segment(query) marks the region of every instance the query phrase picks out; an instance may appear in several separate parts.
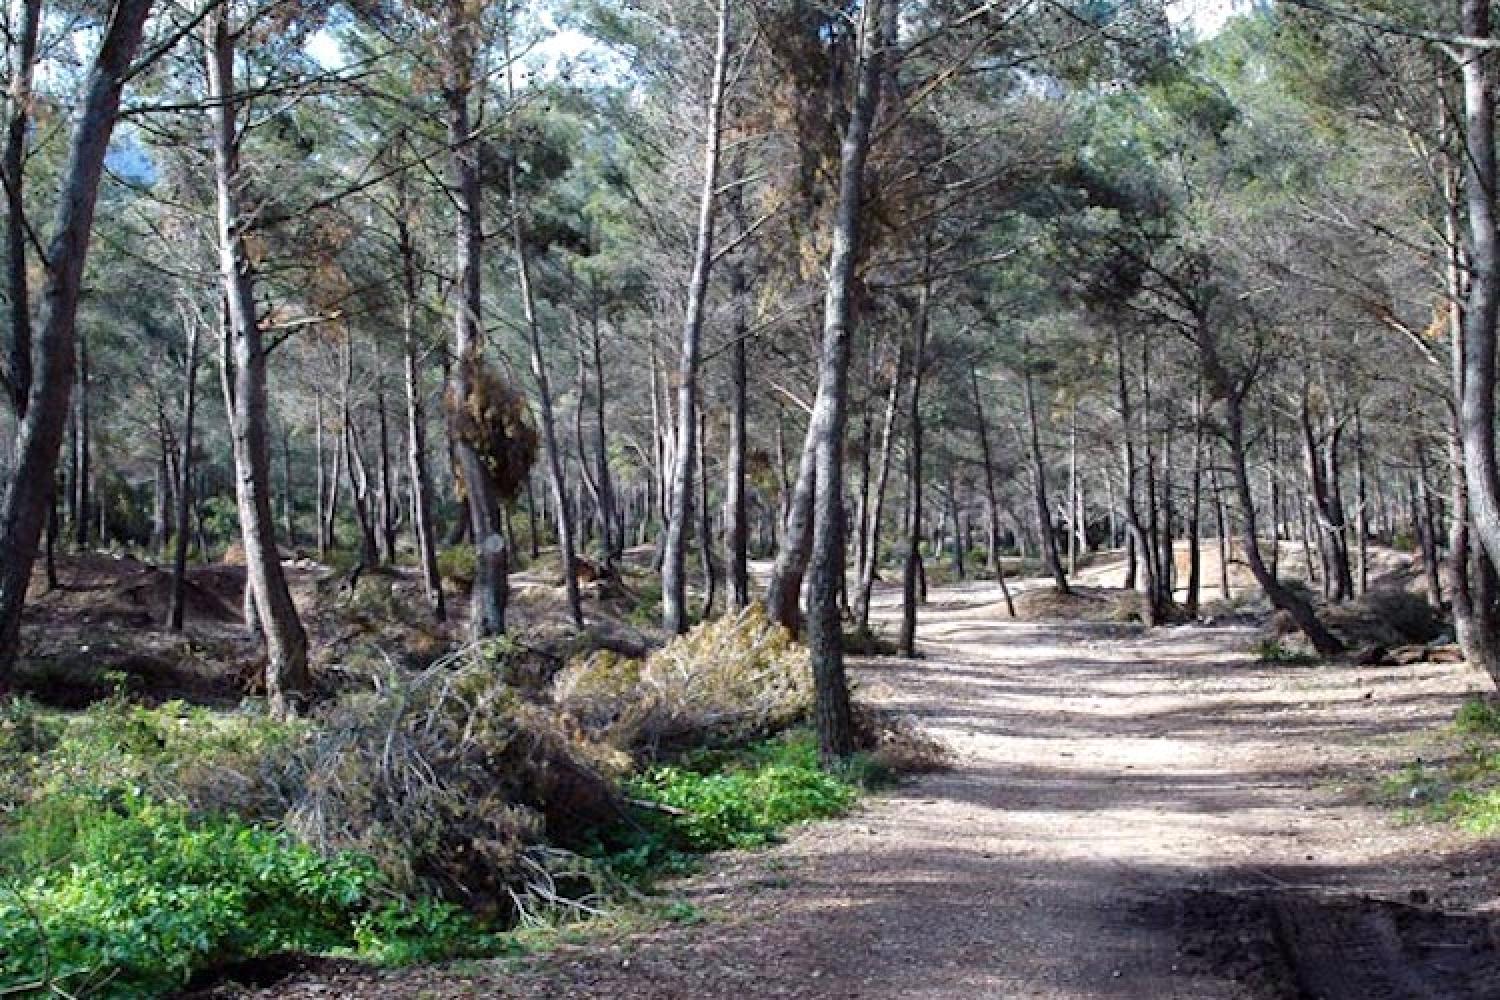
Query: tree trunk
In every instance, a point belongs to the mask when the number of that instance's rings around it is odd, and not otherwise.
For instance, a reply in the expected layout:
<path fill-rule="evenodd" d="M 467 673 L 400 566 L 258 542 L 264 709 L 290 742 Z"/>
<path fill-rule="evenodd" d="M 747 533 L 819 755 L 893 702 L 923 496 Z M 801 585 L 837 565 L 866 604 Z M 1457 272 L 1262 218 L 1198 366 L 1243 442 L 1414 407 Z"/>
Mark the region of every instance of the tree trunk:
<path fill-rule="evenodd" d="M 384 364 L 377 349 L 376 360 L 380 369 L 377 375 L 375 394 L 377 421 L 377 438 L 379 471 L 379 523 L 383 555 L 386 563 L 393 566 L 397 563 L 397 536 L 400 514 L 397 497 L 396 478 L 391 457 L 389 425 L 386 402 Z"/>
<path fill-rule="evenodd" d="M 465 485 L 469 528 L 476 553 L 476 572 L 471 591 L 471 630 L 478 639 L 504 634 L 508 589 L 509 553 L 504 534 L 500 498 L 485 468 L 485 459 L 461 431 L 458 412 L 478 391 L 475 381 L 481 371 L 483 280 L 483 203 L 480 183 L 479 144 L 471 128 L 469 107 L 475 56 L 471 39 L 478 26 L 467 21 L 467 12 L 454 4 L 448 26 L 449 44 L 455 49 L 444 85 L 451 177 L 456 213 L 455 305 L 453 355 L 448 388 L 449 440 Z"/>
<path fill-rule="evenodd" d="M 316 494 L 315 517 L 316 546 L 320 563 L 326 561 L 330 542 L 326 526 L 326 470 L 324 442 L 324 422 L 322 412 L 322 394 L 314 391 L 314 408 L 316 479 L 315 484 Z"/>
<path fill-rule="evenodd" d="M 990 567 L 1001 587 L 1010 618 L 1016 618 L 1015 608 L 1004 571 L 1003 559 L 998 550 L 1000 534 L 999 511 L 988 425 L 985 410 L 980 392 L 977 368 L 970 367 L 970 379 L 976 418 L 976 426 L 980 444 L 986 497 L 986 505 L 990 543 Z"/>
<path fill-rule="evenodd" d="M 1463 52 L 1462 68 L 1465 102 L 1465 151 L 1469 265 L 1469 287 L 1464 309 L 1464 382 L 1460 408 L 1470 512 L 1474 530 L 1492 564 L 1500 563 L 1500 478 L 1495 447 L 1496 326 L 1500 305 L 1500 248 L 1497 244 L 1495 205 L 1497 177 L 1495 139 L 1495 99 L 1490 70 L 1492 59 L 1482 50 L 1470 47 Z M 1461 32 L 1474 38 L 1491 37 L 1491 0 L 1461 0 Z"/>
<path fill-rule="evenodd" d="M 605 415 L 605 385 L 602 358 L 602 347 L 600 325 L 596 307 L 591 318 L 591 357 L 595 383 L 594 444 L 597 484 L 600 496 L 601 533 L 603 537 L 606 568 L 612 572 L 624 554 L 624 527 L 618 510 L 619 504 L 616 494 L 609 460 L 607 430 Z"/>
<path fill-rule="evenodd" d="M 697 476 L 701 492 L 698 507 L 698 542 L 703 584 L 703 597 L 700 619 L 705 620 L 711 617 L 716 598 L 717 584 L 717 572 L 713 552 L 712 524 L 706 457 L 706 416 L 700 404 L 698 411 L 697 445 L 696 450 Z"/>
<path fill-rule="evenodd" d="M 956 579 L 962 581 L 966 579 L 966 569 L 964 559 L 964 548 L 960 523 L 960 517 L 956 483 L 951 462 L 947 466 L 946 484 L 951 530 L 950 540 L 953 565 Z"/>
<path fill-rule="evenodd" d="M 815 494 L 809 581 L 808 643 L 815 684 L 815 717 L 824 761 L 843 759 L 855 750 L 850 698 L 845 674 L 839 597 L 845 572 L 843 462 L 853 300 L 860 249 L 861 207 L 865 166 L 875 114 L 879 104 L 887 27 L 895 21 L 892 0 L 868 0 L 861 9 L 858 35 L 857 80 L 853 109 L 841 143 L 839 185 L 829 259 L 817 401 L 810 421 L 809 438 L 815 453 Z"/>
<path fill-rule="evenodd" d="M 510 198 L 512 247 L 530 352 L 531 370 L 537 385 L 543 444 L 553 499 L 557 514 L 556 525 L 567 604 L 574 626 L 581 629 L 585 624 L 577 575 L 577 560 L 573 531 L 573 518 L 567 502 L 567 488 L 550 384 L 535 304 L 519 189 L 519 175 L 512 157 L 508 167 Z M 507 78 L 513 77 L 513 63 L 507 58 Z M 511 101 L 516 101 L 513 79 L 509 86 Z"/>
<path fill-rule="evenodd" d="M 671 482 L 671 503 L 665 530 L 662 571 L 663 627 L 668 634 L 682 634 L 687 629 L 686 558 L 693 498 L 693 468 L 698 422 L 696 412 L 699 356 L 710 271 L 713 263 L 713 244 L 729 50 L 731 0 L 718 0 L 716 38 L 708 104 L 702 180 L 693 263 L 679 356 L 676 459 Z"/>
<path fill-rule="evenodd" d="M 183 402 L 183 422 L 180 434 L 180 451 L 176 492 L 175 535 L 168 627 L 175 632 L 181 632 L 184 626 L 186 577 L 186 568 L 190 535 L 194 431 L 195 427 L 197 374 L 200 330 L 198 320 L 184 308 L 181 313 L 186 335 L 185 384 Z"/>
<path fill-rule="evenodd" d="M 402 353 L 406 411 L 408 462 L 412 496 L 413 528 L 425 592 L 436 620 L 441 623 L 447 619 L 446 601 L 438 568 L 436 535 L 432 519 L 432 492 L 427 463 L 426 428 L 417 325 L 418 291 L 418 270 L 415 245 L 411 232 L 407 192 L 404 181 L 398 182 L 397 247 L 402 263 Z"/>
<path fill-rule="evenodd" d="M 3 161 L 4 183 L 7 212 L 7 292 L 11 334 L 8 346 L 5 382 L 10 402 L 19 421 L 27 416 L 33 372 L 33 335 L 28 272 L 27 219 L 24 199 L 27 141 L 32 122 L 33 81 L 42 11 L 42 0 L 18 0 L 12 13 L 18 15 L 12 23 L 8 59 L 11 76 L 8 97 L 10 110 Z"/>
<path fill-rule="evenodd" d="M 730 410 L 728 459 L 726 469 L 725 522 L 726 548 L 729 560 L 728 579 L 731 605 L 741 610 L 751 602 L 748 566 L 748 542 L 749 530 L 746 494 L 747 430 L 747 388 L 748 374 L 746 338 L 749 332 L 748 309 L 749 283 L 743 266 L 736 261 L 730 272 L 730 293 L 735 314 L 730 351 Z M 733 204 L 736 217 L 741 215 L 741 199 L 737 194 Z"/>
<path fill-rule="evenodd" d="M 921 412 L 921 394 L 927 362 L 931 291 L 924 267 L 924 280 L 920 287 L 913 327 L 912 352 L 912 387 L 908 403 L 907 530 L 902 582 L 902 618 L 898 641 L 898 652 L 904 658 L 916 657 L 915 640 L 918 605 L 924 597 L 921 543 L 923 532 L 923 424 Z"/>
<path fill-rule="evenodd" d="M 312 688 L 307 661 L 307 638 L 282 570 L 271 506 L 267 411 L 266 358 L 255 302 L 253 265 L 246 244 L 250 216 L 241 208 L 244 180 L 240 170 L 238 125 L 239 99 L 235 90 L 233 41 L 224 11 L 215 11 L 205 21 L 208 84 L 213 126 L 219 259 L 226 314 L 226 333 L 231 339 L 234 368 L 231 434 L 236 470 L 236 489 L 247 574 L 247 588 L 254 597 L 267 648 L 266 687 L 271 712 L 279 717 L 294 713 Z"/>
<path fill-rule="evenodd" d="M 880 552 L 880 535 L 885 495 L 887 490 L 900 397 L 908 366 L 909 352 L 904 339 L 898 348 L 896 366 L 888 391 L 882 428 L 879 463 L 875 471 L 875 478 L 866 526 L 867 537 L 864 546 L 864 560 L 859 566 L 859 586 L 855 603 L 855 617 L 857 625 L 861 630 L 868 630 L 870 607 L 874 579 Z"/>
<path fill-rule="evenodd" d="M 91 496 L 92 469 L 91 422 L 89 391 L 90 383 L 88 337 L 81 334 L 77 339 L 77 392 L 74 408 L 75 431 L 74 494 L 74 546 L 76 551 L 83 552 L 89 547 L 92 535 L 93 507 Z"/>
<path fill-rule="evenodd" d="M 1137 497 L 1135 431 L 1123 332 L 1116 328 L 1114 337 L 1117 371 L 1117 399 L 1122 422 L 1121 455 L 1124 476 L 1123 499 L 1130 544 L 1126 589 L 1134 588 L 1138 570 L 1144 578 L 1143 594 L 1145 598 L 1144 613 L 1145 624 L 1152 627 L 1159 625 L 1166 619 L 1166 609 L 1161 602 L 1161 591 L 1157 584 L 1154 562 L 1149 555 L 1151 549 L 1148 535 L 1141 520 Z"/>
<path fill-rule="evenodd" d="M 1259 585 L 1273 606 L 1287 612 L 1320 654 L 1326 656 L 1336 655 L 1344 650 L 1344 644 L 1319 621 L 1311 605 L 1297 594 L 1284 586 L 1270 573 L 1263 560 L 1257 535 L 1255 509 L 1247 463 L 1243 429 L 1243 401 L 1239 389 L 1231 388 L 1226 394 L 1226 424 L 1231 468 L 1241 509 L 1242 540 L 1246 560 Z"/>
<path fill-rule="evenodd" d="M 1028 428 L 1028 442 L 1032 468 L 1032 495 L 1041 552 L 1045 567 L 1059 593 L 1066 594 L 1071 592 L 1061 564 L 1056 534 L 1053 529 L 1050 503 L 1048 496 L 1045 463 L 1040 440 L 1039 419 L 1032 374 L 1029 342 L 1023 334 L 1022 384 Z"/>
<path fill-rule="evenodd" d="M 1202 568 L 1201 541 L 1203 453 L 1204 448 L 1202 407 L 1204 403 L 1201 382 L 1195 389 L 1193 417 L 1193 443 L 1187 536 L 1189 563 L 1189 572 L 1185 600 L 1185 612 L 1189 618 L 1196 618 L 1199 612 L 1201 592 Z"/>

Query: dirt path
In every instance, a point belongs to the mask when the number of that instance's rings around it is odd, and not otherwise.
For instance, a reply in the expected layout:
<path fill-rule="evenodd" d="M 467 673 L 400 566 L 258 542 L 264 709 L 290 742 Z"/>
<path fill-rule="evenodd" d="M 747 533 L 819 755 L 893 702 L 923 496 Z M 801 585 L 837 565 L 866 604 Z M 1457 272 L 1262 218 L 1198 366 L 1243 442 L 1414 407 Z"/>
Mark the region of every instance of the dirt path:
<path fill-rule="evenodd" d="M 936 589 L 921 632 L 926 660 L 872 662 L 859 670 L 954 746 L 959 765 L 877 799 L 849 820 L 812 826 L 770 852 L 725 857 L 714 872 L 686 883 L 682 891 L 709 919 L 702 923 L 569 947 L 520 967 L 491 963 L 383 974 L 357 973 L 278 987 L 273 996 L 489 996 L 611 998 L 978 998 L 1216 998 L 1298 995 L 1257 957 L 1277 928 L 1296 927 L 1311 947 L 1340 953 L 1339 929 L 1316 915 L 1259 916 L 1206 904 L 1194 889 L 1241 891 L 1308 886 L 1403 897 L 1417 889 L 1433 902 L 1500 897 L 1491 859 L 1476 856 L 1458 837 L 1429 827 L 1397 825 L 1389 813 L 1367 805 L 1350 776 L 1381 773 L 1410 757 L 1403 738 L 1449 719 L 1459 698 L 1482 683 L 1463 667 L 1345 668 L 1270 667 L 1250 660 L 1251 632 L 1236 629 L 1166 628 L 1146 637 L 1127 627 L 1010 624 L 987 585 Z M 1351 997 L 1498 996 L 1500 992 L 1382 990 L 1353 983 Z"/>

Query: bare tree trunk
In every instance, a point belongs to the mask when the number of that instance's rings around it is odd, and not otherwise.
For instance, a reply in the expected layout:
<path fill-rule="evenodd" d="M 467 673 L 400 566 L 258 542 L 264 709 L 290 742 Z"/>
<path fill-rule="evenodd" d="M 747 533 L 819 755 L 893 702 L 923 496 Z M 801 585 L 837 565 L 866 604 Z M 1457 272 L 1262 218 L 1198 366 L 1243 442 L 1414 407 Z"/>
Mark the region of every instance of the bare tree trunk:
<path fill-rule="evenodd" d="M 380 369 L 377 375 L 375 394 L 377 421 L 377 437 L 379 468 L 379 524 L 385 562 L 393 566 L 397 563 L 397 534 L 400 514 L 397 496 L 396 479 L 391 458 L 390 438 L 386 402 L 384 364 L 377 349 L 376 359 Z"/>
<path fill-rule="evenodd" d="M 1030 345 L 1023 332 L 1022 386 L 1028 425 L 1028 442 L 1032 467 L 1032 495 L 1041 552 L 1045 567 L 1059 593 L 1066 594 L 1071 592 L 1061 564 L 1056 535 L 1053 529 L 1050 502 L 1048 497 L 1045 462 L 1040 440 L 1038 410 L 1030 365 Z"/>
<path fill-rule="evenodd" d="M 526 332 L 528 337 L 532 373 L 537 385 L 543 442 L 548 472 L 556 513 L 557 532 L 567 604 L 575 627 L 583 628 L 584 620 L 577 573 L 577 557 L 573 532 L 574 522 L 568 499 L 568 490 L 564 472 L 564 462 L 558 437 L 551 387 L 544 354 L 540 325 L 537 317 L 525 231 L 525 220 L 515 157 L 509 157 L 507 162 L 512 248 Z M 514 66 L 510 51 L 509 28 L 507 24 L 503 33 L 507 94 L 513 106 L 517 102 Z"/>
<path fill-rule="evenodd" d="M 342 369 L 340 402 L 341 446 L 348 457 L 346 465 L 357 524 L 360 534 L 360 564 L 366 567 L 375 567 L 380 563 L 369 477 L 354 421 L 352 406 L 353 353 L 352 332 L 346 330 L 340 346 Z"/>
<path fill-rule="evenodd" d="M 1116 328 L 1114 333 L 1117 373 L 1117 399 L 1122 422 L 1121 453 L 1124 477 L 1123 498 L 1130 542 L 1126 589 L 1134 588 L 1138 568 L 1144 577 L 1145 623 L 1153 628 L 1165 620 L 1166 610 L 1161 601 L 1161 591 L 1157 584 L 1154 561 L 1149 556 L 1151 548 L 1147 533 L 1141 520 L 1137 497 L 1135 432 L 1123 332 Z"/>
<path fill-rule="evenodd" d="M 839 597 L 845 572 L 843 465 L 852 310 L 860 248 L 861 205 L 866 161 L 880 93 L 888 28 L 895 23 L 894 4 L 887 0 L 869 0 L 861 7 L 858 33 L 857 80 L 853 109 L 841 143 L 838 199 L 834 219 L 824 311 L 824 326 L 817 399 L 808 434 L 815 451 L 815 496 L 809 580 L 809 617 L 808 642 L 815 684 L 815 716 L 822 755 L 826 762 L 844 758 L 855 750 L 850 698 L 845 674 Z"/>
<path fill-rule="evenodd" d="M 1297 594 L 1284 586 L 1270 573 L 1263 560 L 1257 535 L 1255 508 L 1246 458 L 1243 424 L 1243 389 L 1228 385 L 1228 381 L 1220 371 L 1216 382 L 1225 398 L 1227 435 L 1231 471 L 1234 477 L 1241 511 L 1242 540 L 1248 565 L 1264 593 L 1273 606 L 1288 613 L 1320 654 L 1326 656 L 1336 655 L 1344 650 L 1344 644 L 1319 621 L 1311 605 Z M 1208 358 L 1206 365 L 1217 370 L 1217 363 Z"/>
<path fill-rule="evenodd" d="M 859 586 L 855 603 L 855 620 L 861 630 L 868 630 L 871 598 L 880 549 L 879 543 L 885 495 L 887 490 L 900 397 L 908 366 L 909 353 L 904 339 L 898 348 L 896 366 L 888 391 L 881 436 L 880 456 L 866 525 L 867 538 L 864 547 L 864 559 L 859 566 Z"/>
<path fill-rule="evenodd" d="M 398 189 L 397 232 L 398 251 L 402 261 L 402 346 L 406 413 L 409 476 L 411 481 L 413 526 L 425 592 L 436 620 L 443 623 L 447 618 L 446 601 L 438 568 L 436 535 L 432 519 L 432 493 L 427 462 L 426 429 L 421 378 L 417 324 L 417 294 L 418 272 L 415 243 L 412 238 L 406 188 L 403 178 Z"/>
<path fill-rule="evenodd" d="M 74 545 L 77 552 L 85 551 L 91 543 L 93 503 L 91 499 L 92 464 L 90 399 L 89 394 L 90 381 L 88 339 L 85 334 L 77 337 L 77 379 L 74 420 L 75 424 L 74 444 L 76 452 L 73 483 L 74 495 Z"/>
<path fill-rule="evenodd" d="M 685 568 L 693 494 L 693 468 L 697 428 L 696 402 L 699 357 L 708 285 L 713 259 L 713 247 L 730 37 L 730 0 L 718 0 L 716 39 L 707 110 L 702 185 L 699 202 L 695 248 L 679 357 L 676 447 L 677 457 L 671 482 L 671 505 L 665 530 L 662 573 L 663 629 L 669 634 L 681 634 L 687 627 L 686 580 Z"/>
<path fill-rule="evenodd" d="M 1067 521 L 1069 533 L 1068 554 L 1068 574 L 1077 574 L 1079 557 L 1079 485 L 1077 407 L 1076 401 L 1070 412 L 1068 471 L 1068 512 Z"/>
<path fill-rule="evenodd" d="M 696 450 L 697 476 L 701 491 L 700 501 L 698 505 L 698 541 L 703 583 L 703 600 L 700 618 L 705 620 L 711 617 L 716 597 L 717 585 L 717 571 L 713 554 L 712 524 L 706 458 L 706 416 L 700 404 L 698 411 L 697 445 Z"/>
<path fill-rule="evenodd" d="M 950 537 L 952 560 L 956 579 L 962 581 L 967 578 L 964 557 L 964 544 L 962 534 L 956 481 L 951 462 L 947 467 L 946 483 L 951 530 Z"/>
<path fill-rule="evenodd" d="M 1211 472 L 1211 487 L 1213 495 L 1217 531 L 1219 544 L 1220 584 L 1221 598 L 1226 601 L 1231 600 L 1230 566 L 1232 555 L 1231 527 L 1221 487 L 1217 470 Z"/>
<path fill-rule="evenodd" d="M 287 423 L 284 419 L 280 426 L 281 455 L 282 463 L 282 514 L 283 530 L 288 546 L 295 550 L 297 543 L 295 520 L 295 487 L 291 449 L 291 432 Z"/>
<path fill-rule="evenodd" d="M 1439 527 L 1435 510 L 1434 492 L 1431 486 L 1425 446 L 1419 441 L 1416 448 L 1419 474 L 1418 482 L 1420 505 L 1414 513 L 1421 519 L 1419 534 L 1422 540 L 1425 578 L 1429 603 L 1436 609 L 1441 609 L 1444 605 L 1441 581 L 1439 546 Z"/>
<path fill-rule="evenodd" d="M 7 292 L 11 334 L 8 346 L 4 385 L 18 420 L 26 418 L 33 375 L 33 338 L 27 247 L 27 216 L 24 199 L 27 140 L 32 121 L 33 81 L 42 11 L 42 0 L 15 0 L 12 13 L 8 59 L 11 78 L 7 96 L 10 110 L 3 161 L 5 198 L 7 211 Z"/>
<path fill-rule="evenodd" d="M 611 572 L 624 555 L 624 527 L 618 510 L 619 506 L 609 462 L 607 428 L 605 417 L 605 385 L 602 360 L 602 341 L 598 314 L 595 306 L 591 319 L 591 355 L 595 387 L 595 438 L 594 445 L 597 483 L 600 496 L 601 532 L 603 536 L 606 566 Z"/>
<path fill-rule="evenodd" d="M 200 330 L 198 320 L 185 308 L 180 311 L 186 335 L 185 384 L 183 403 L 183 423 L 180 435 L 180 450 L 176 496 L 175 537 L 168 625 L 173 632 L 181 632 L 184 625 L 187 557 L 190 538 L 194 430 L 196 411 L 196 392 Z"/>
<path fill-rule="evenodd" d="M 239 204 L 244 184 L 239 162 L 238 116 L 240 107 L 234 81 L 234 47 L 225 11 L 215 11 L 205 21 L 208 84 L 213 125 L 219 259 L 226 312 L 226 332 L 232 341 L 234 407 L 231 431 L 236 469 L 236 489 L 247 573 L 247 589 L 253 594 L 268 653 L 266 672 L 267 697 L 273 715 L 294 714 L 312 687 L 307 661 L 307 639 L 282 569 L 271 507 L 267 411 L 266 358 L 255 302 L 253 265 L 245 244 L 250 219 Z"/>
<path fill-rule="evenodd" d="M 1202 573 L 1201 536 L 1202 506 L 1203 436 L 1203 396 L 1201 383 L 1195 387 L 1193 418 L 1193 444 L 1190 489 L 1190 502 L 1187 529 L 1187 540 L 1189 548 L 1189 572 L 1185 600 L 1185 611 L 1189 618 L 1196 618 L 1199 613 Z"/>
<path fill-rule="evenodd" d="M 463 435 L 456 411 L 473 397 L 482 368 L 483 203 L 480 182 L 479 145 L 471 126 L 469 103 L 473 86 L 477 25 L 455 4 L 447 26 L 450 46 L 455 50 L 449 57 L 450 66 L 444 83 L 451 178 L 457 214 L 455 231 L 456 275 L 453 353 L 455 361 L 449 372 L 449 439 L 465 484 L 469 527 L 476 554 L 476 573 L 471 590 L 472 630 L 477 638 L 503 635 L 508 594 L 509 552 L 503 529 L 502 502 L 476 446 Z"/>
<path fill-rule="evenodd" d="M 746 339 L 749 327 L 746 300 L 749 294 L 749 284 L 743 266 L 736 261 L 730 271 L 730 291 L 735 315 L 730 352 L 730 411 L 728 459 L 726 469 L 725 530 L 729 562 L 728 577 L 731 605 L 740 610 L 751 602 L 748 568 L 748 543 L 749 529 L 746 496 L 747 430 L 747 388 L 748 374 Z M 737 217 L 743 211 L 737 187 L 733 205 Z"/>
<path fill-rule="evenodd" d="M 783 534 L 767 589 L 766 606 L 768 615 L 795 635 L 802 629 L 800 606 L 803 578 L 806 571 L 813 535 L 812 507 L 815 484 L 815 456 L 810 435 L 799 460 L 797 477 L 789 498 Z"/>
<path fill-rule="evenodd" d="M 324 423 L 322 411 L 322 393 L 315 390 L 314 401 L 316 479 L 315 485 L 316 491 L 315 528 L 319 561 L 326 561 L 331 543 L 327 528 L 326 499 L 326 466 L 324 452 Z"/>
<path fill-rule="evenodd" d="M 1357 574 L 1358 592 L 1362 596 L 1369 592 L 1369 570 L 1368 541 L 1370 530 L 1368 505 L 1365 445 L 1362 417 L 1356 410 L 1355 421 L 1356 494 Z"/>
<path fill-rule="evenodd" d="M 1500 310 L 1500 248 L 1497 244 L 1495 204 L 1497 179 L 1495 137 L 1495 98 L 1491 70 L 1492 59 L 1476 47 L 1463 51 L 1462 70 L 1465 102 L 1465 151 L 1469 265 L 1469 287 L 1464 309 L 1464 378 L 1460 410 L 1469 505 L 1473 528 L 1492 564 L 1500 563 L 1500 478 L 1495 447 L 1496 325 Z M 1491 0 L 1461 0 L 1461 32 L 1478 39 L 1491 37 Z"/>
<path fill-rule="evenodd" d="M 918 605 L 924 597 L 921 539 L 923 534 L 923 424 L 921 412 L 921 396 L 927 361 L 931 289 L 924 270 L 924 280 L 920 287 L 913 327 L 912 353 L 912 386 L 908 404 L 907 485 L 907 530 L 902 582 L 902 618 L 898 641 L 898 651 L 901 656 L 912 659 L 916 656 L 915 641 Z"/>
<path fill-rule="evenodd" d="M 976 417 L 976 425 L 980 444 L 987 504 L 986 505 L 990 543 L 990 567 L 1001 587 L 1010 618 L 1016 618 L 1015 608 L 1004 571 L 1003 560 L 998 550 L 1000 534 L 999 512 L 987 418 L 980 391 L 977 368 L 970 367 L 970 378 Z"/>

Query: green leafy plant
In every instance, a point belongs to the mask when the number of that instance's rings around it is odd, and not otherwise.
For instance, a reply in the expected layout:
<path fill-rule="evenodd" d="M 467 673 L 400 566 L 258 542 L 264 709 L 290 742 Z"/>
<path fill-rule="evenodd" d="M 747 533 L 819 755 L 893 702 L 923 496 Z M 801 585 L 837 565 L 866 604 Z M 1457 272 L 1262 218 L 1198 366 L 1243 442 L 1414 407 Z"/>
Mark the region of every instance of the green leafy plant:
<path fill-rule="evenodd" d="M 1315 665 L 1321 662 L 1317 656 L 1285 645 L 1279 638 L 1271 637 L 1260 641 L 1253 651 L 1261 663 L 1297 666 Z"/>

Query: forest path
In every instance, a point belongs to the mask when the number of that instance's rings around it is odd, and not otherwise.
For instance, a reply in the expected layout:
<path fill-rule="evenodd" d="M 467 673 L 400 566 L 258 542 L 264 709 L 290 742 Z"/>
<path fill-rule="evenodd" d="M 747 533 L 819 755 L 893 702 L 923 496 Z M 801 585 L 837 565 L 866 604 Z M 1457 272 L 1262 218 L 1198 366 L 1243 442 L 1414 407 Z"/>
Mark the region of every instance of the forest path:
<path fill-rule="evenodd" d="M 1465 667 L 1428 664 L 1399 668 L 1271 666 L 1250 657 L 1251 630 L 1184 626 L 1144 634 L 1130 626 L 1011 623 L 991 584 L 934 588 L 920 628 L 923 660 L 861 660 L 856 677 L 893 706 L 916 714 L 957 752 L 956 766 L 874 798 L 851 818 L 805 827 L 773 850 L 725 855 L 679 888 L 708 920 L 569 946 L 535 960 L 343 976 L 277 987 L 275 996 L 481 996 L 743 1000 L 760 997 L 968 1000 L 979 998 L 1197 1000 L 1264 995 L 1253 968 L 1221 968 L 1180 954 L 1182 897 L 1196 887 L 1306 884 L 1387 894 L 1443 882 L 1452 874 L 1451 837 L 1431 827 L 1401 826 L 1345 783 L 1351 774 L 1381 774 L 1411 759 L 1408 735 L 1447 722 L 1463 693 L 1483 686 Z M 898 595 L 879 596 L 875 617 L 891 621 Z"/>

